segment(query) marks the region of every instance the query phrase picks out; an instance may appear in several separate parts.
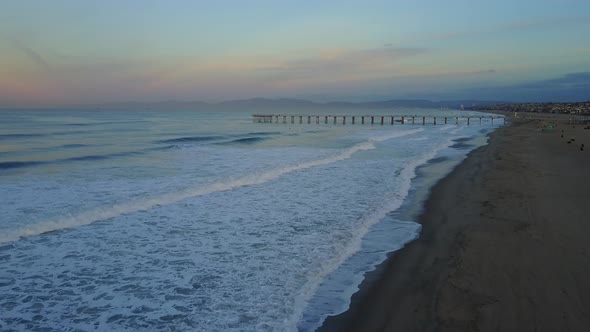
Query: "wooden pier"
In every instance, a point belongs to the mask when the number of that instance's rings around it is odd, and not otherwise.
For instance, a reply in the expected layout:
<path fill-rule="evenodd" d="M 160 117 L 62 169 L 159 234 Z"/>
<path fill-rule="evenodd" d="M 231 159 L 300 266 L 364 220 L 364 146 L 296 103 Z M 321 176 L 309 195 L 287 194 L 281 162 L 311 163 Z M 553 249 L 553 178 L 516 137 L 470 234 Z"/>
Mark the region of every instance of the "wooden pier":
<path fill-rule="evenodd" d="M 493 115 L 479 116 L 470 115 L 460 116 L 422 115 L 309 115 L 281 114 L 252 114 L 253 122 L 258 123 L 309 124 L 339 124 L 343 125 L 350 124 L 354 125 L 359 123 L 359 119 L 361 125 L 368 124 L 374 125 L 377 124 L 381 125 L 388 124 L 392 125 L 397 124 L 425 125 L 452 124 L 466 123 L 468 125 L 476 124 L 481 125 L 486 123 L 490 124 L 494 124 L 494 120 L 498 121 L 502 121 L 501 125 L 505 124 L 505 117 Z"/>

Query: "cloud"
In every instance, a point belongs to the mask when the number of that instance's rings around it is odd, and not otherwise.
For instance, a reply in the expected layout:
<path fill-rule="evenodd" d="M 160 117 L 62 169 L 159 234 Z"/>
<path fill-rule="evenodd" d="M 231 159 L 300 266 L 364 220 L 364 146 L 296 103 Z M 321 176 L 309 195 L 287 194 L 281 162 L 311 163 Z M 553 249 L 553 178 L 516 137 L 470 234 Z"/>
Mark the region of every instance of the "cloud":
<path fill-rule="evenodd" d="M 20 41 L 11 37 L 10 40 L 13 46 L 27 57 L 39 68 L 47 71 L 50 67 L 49 63 L 37 52 Z"/>
<path fill-rule="evenodd" d="M 542 18 L 514 21 L 481 28 L 473 28 L 468 30 L 452 31 L 430 35 L 420 39 L 429 41 L 436 40 L 448 40 L 466 38 L 477 38 L 498 33 L 507 33 L 538 29 L 551 29 L 555 28 L 577 26 L 590 24 L 590 16 L 575 16 L 571 17 Z"/>
<path fill-rule="evenodd" d="M 576 73 L 570 73 L 560 77 L 550 79 L 527 82 L 519 84 L 505 86 L 487 87 L 473 88 L 462 91 L 476 98 L 484 98 L 499 99 L 513 101 L 584 101 L 590 99 L 590 72 L 578 72 Z"/>
<path fill-rule="evenodd" d="M 497 69 L 488 69 L 486 70 L 477 70 L 455 71 L 429 72 L 418 74 L 408 75 L 403 78 L 431 78 L 433 79 L 445 77 L 455 78 L 475 76 L 491 74 L 497 73 Z"/>
<path fill-rule="evenodd" d="M 287 62 L 274 66 L 258 69 L 261 71 L 268 74 L 273 78 L 282 80 L 317 77 L 329 78 L 333 75 L 358 72 L 360 69 L 366 70 L 371 69 L 378 70 L 397 62 L 403 59 L 431 52 L 428 48 L 397 48 L 389 47 L 387 48 L 368 49 L 362 50 L 333 52 L 333 54 L 325 55 L 312 58 L 300 59 Z"/>
<path fill-rule="evenodd" d="M 515 86 L 516 88 L 525 89 L 537 90 L 556 89 L 569 89 L 586 88 L 590 88 L 590 72 L 580 72 L 567 74 L 565 76 L 557 78 L 526 83 Z"/>
<path fill-rule="evenodd" d="M 488 70 L 484 70 L 476 72 L 474 72 L 478 74 L 485 73 L 494 73 L 498 72 L 494 69 L 490 69 Z"/>
<path fill-rule="evenodd" d="M 590 16 L 574 16 L 572 17 L 558 17 L 550 18 L 534 19 L 512 22 L 505 24 L 497 26 L 494 30 L 503 31 L 515 31 L 528 29 L 551 28 L 567 26 L 573 26 L 584 25 L 589 24 Z"/>

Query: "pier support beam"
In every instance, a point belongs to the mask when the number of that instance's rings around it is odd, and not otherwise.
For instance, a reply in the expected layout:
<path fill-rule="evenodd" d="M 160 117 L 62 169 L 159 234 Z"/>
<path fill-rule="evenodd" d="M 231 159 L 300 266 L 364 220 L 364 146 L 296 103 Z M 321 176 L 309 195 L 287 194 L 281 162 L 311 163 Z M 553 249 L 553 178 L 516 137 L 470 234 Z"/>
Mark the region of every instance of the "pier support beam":
<path fill-rule="evenodd" d="M 401 119 L 401 123 L 404 124 L 405 124 L 405 117 L 402 116 Z"/>
<path fill-rule="evenodd" d="M 384 116 L 381 116 L 381 125 L 384 125 Z"/>
<path fill-rule="evenodd" d="M 363 116 L 361 116 L 361 124 L 363 124 L 364 126 L 365 122 L 365 117 Z"/>
<path fill-rule="evenodd" d="M 343 119 L 342 124 L 345 125 L 346 123 L 346 116 L 343 116 Z"/>
<path fill-rule="evenodd" d="M 371 116 L 371 125 L 375 124 L 374 123 L 374 116 Z"/>
<path fill-rule="evenodd" d="M 422 117 L 422 124 L 425 125 L 425 117 Z"/>
<path fill-rule="evenodd" d="M 394 125 L 394 116 L 391 116 L 391 125 Z"/>
<path fill-rule="evenodd" d="M 355 122 L 355 116 L 352 116 L 352 123 L 354 126 Z"/>

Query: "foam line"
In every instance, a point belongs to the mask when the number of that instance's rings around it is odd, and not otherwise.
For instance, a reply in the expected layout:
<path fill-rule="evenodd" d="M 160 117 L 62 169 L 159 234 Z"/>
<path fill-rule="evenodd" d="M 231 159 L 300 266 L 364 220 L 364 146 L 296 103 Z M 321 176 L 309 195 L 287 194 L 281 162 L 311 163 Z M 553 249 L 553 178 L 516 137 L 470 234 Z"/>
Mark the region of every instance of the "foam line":
<path fill-rule="evenodd" d="M 357 231 L 347 247 L 342 251 L 340 256 L 334 257 L 332 260 L 324 262 L 323 269 L 314 279 L 307 282 L 296 299 L 295 312 L 290 319 L 291 324 L 290 331 L 298 331 L 297 324 L 301 319 L 306 305 L 311 299 L 325 277 L 336 270 L 340 266 L 349 258 L 361 249 L 363 239 L 369 231 L 371 227 L 383 219 L 389 212 L 397 210 L 400 207 L 410 191 L 413 178 L 416 176 L 416 169 L 421 165 L 427 163 L 430 159 L 434 158 L 439 151 L 446 149 L 452 144 L 452 140 L 449 139 L 423 155 L 419 158 L 408 162 L 401 171 L 400 178 L 405 179 L 394 195 L 386 200 L 384 205 L 364 217 Z M 409 237 L 407 242 L 401 244 L 402 247 L 407 243 L 417 238 L 422 226 L 416 223 L 415 233 Z M 347 307 L 338 312 L 332 314 L 338 314 L 349 308 Z M 350 297 L 348 297 L 348 305 L 350 305 Z M 324 316 L 319 325 L 323 323 Z"/>
<path fill-rule="evenodd" d="M 38 235 L 47 232 L 87 225 L 97 221 L 110 219 L 122 215 L 150 209 L 159 206 L 171 204 L 186 199 L 218 192 L 228 191 L 246 186 L 257 185 L 273 180 L 283 175 L 313 167 L 325 165 L 348 159 L 357 152 L 375 149 L 374 143 L 410 135 L 423 131 L 423 128 L 395 132 L 371 138 L 367 141 L 342 150 L 337 154 L 329 157 L 275 169 L 261 173 L 252 174 L 228 181 L 215 183 L 202 187 L 196 187 L 146 200 L 134 201 L 116 205 L 105 209 L 97 209 L 66 216 L 59 219 L 40 223 L 0 235 L 0 243 L 14 241 L 21 237 Z"/>
<path fill-rule="evenodd" d="M 454 135 L 461 131 L 465 128 L 464 124 L 463 126 L 457 126 L 457 128 L 451 131 L 450 130 L 450 134 Z"/>

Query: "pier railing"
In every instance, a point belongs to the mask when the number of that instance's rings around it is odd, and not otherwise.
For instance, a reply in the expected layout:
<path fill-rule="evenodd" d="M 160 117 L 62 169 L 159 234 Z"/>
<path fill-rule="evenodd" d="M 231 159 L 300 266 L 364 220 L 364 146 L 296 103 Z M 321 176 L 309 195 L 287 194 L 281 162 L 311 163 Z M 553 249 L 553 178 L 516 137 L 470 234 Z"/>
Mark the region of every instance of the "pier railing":
<path fill-rule="evenodd" d="M 441 124 L 457 124 L 466 122 L 468 125 L 489 123 L 494 125 L 494 120 L 499 121 L 505 124 L 505 116 L 490 115 L 480 116 L 476 115 L 454 116 L 426 115 L 309 115 L 287 114 L 252 114 L 253 122 L 258 123 L 308 124 L 340 124 L 344 125 L 349 124 L 369 124 L 373 125 L 378 124 L 382 125 L 387 124 L 393 125 L 396 124 L 406 124 L 423 125 L 430 124 L 434 125 Z"/>

